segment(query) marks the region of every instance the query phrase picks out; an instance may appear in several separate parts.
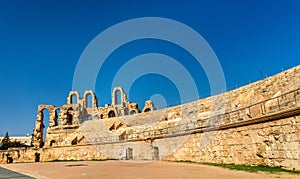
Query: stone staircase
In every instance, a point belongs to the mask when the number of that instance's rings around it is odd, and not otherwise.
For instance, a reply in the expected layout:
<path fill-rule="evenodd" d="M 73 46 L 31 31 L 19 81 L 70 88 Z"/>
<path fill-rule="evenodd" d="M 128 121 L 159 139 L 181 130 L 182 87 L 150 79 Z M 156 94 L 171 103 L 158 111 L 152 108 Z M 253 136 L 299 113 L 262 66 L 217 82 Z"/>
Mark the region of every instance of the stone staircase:
<path fill-rule="evenodd" d="M 109 141 L 113 141 L 117 140 L 119 136 L 115 135 L 114 132 L 108 130 L 108 128 L 104 125 L 102 120 L 88 120 L 90 121 L 85 121 L 81 124 L 80 129 L 81 134 L 85 136 L 85 142 L 88 143 L 95 144 L 104 142 Z"/>

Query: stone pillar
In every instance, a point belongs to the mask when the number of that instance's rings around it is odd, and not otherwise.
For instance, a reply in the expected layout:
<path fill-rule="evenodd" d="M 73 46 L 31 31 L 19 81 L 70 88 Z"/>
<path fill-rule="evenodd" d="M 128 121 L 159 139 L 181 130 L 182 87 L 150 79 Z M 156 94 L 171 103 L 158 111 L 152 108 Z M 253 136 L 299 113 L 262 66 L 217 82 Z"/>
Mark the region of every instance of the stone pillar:
<path fill-rule="evenodd" d="M 57 118 L 56 120 L 56 114 L 55 109 L 51 109 L 53 110 L 50 110 L 49 123 L 49 127 L 54 127 L 56 124 L 55 120 L 56 122 Z"/>
<path fill-rule="evenodd" d="M 69 110 L 65 109 L 62 108 L 60 112 L 60 125 L 66 125 L 68 121 L 68 113 L 67 115 L 68 111 Z"/>
<path fill-rule="evenodd" d="M 39 111 L 37 116 L 36 118 L 36 122 L 34 132 L 33 143 L 34 147 L 40 148 L 43 147 L 43 132 L 45 125 L 44 127 L 43 120 L 43 115 L 42 111 Z"/>
<path fill-rule="evenodd" d="M 67 104 L 74 104 L 74 101 L 72 101 L 72 96 L 75 95 L 76 95 L 77 99 L 77 104 L 79 102 L 80 98 L 79 92 L 77 91 L 70 91 L 69 95 L 67 99 Z"/>
<path fill-rule="evenodd" d="M 80 122 L 79 118 L 80 114 L 78 107 L 76 110 L 75 108 L 73 115 L 74 113 L 73 118 L 73 124 L 79 124 Z"/>

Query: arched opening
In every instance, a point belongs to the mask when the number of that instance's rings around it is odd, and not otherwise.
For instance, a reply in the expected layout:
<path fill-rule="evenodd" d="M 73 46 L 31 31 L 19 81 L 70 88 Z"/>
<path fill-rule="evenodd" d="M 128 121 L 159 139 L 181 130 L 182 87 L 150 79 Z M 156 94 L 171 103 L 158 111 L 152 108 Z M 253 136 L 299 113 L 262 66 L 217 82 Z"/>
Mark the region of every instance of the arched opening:
<path fill-rule="evenodd" d="M 131 110 L 130 113 L 130 115 L 132 115 L 136 114 L 136 111 L 135 110 Z"/>
<path fill-rule="evenodd" d="M 113 131 L 115 128 L 115 124 L 114 123 L 110 126 L 109 131 Z"/>
<path fill-rule="evenodd" d="M 143 111 L 146 112 L 150 112 L 152 110 L 149 108 L 147 108 Z"/>
<path fill-rule="evenodd" d="M 13 158 L 11 156 L 7 155 L 7 164 L 12 163 L 13 163 Z"/>
<path fill-rule="evenodd" d="M 100 119 L 103 119 L 104 117 L 104 115 L 102 113 L 100 116 Z"/>
<path fill-rule="evenodd" d="M 120 90 L 116 90 L 115 93 L 115 103 L 116 105 L 121 104 L 121 91 Z"/>
<path fill-rule="evenodd" d="M 35 153 L 35 162 L 40 162 L 40 154 L 39 153 Z"/>
<path fill-rule="evenodd" d="M 44 127 L 43 132 L 43 139 L 42 146 L 44 146 L 45 138 L 46 140 L 47 128 L 49 127 L 50 113 L 49 109 L 45 109 L 47 108 L 41 110 L 41 112 L 42 122 Z"/>
<path fill-rule="evenodd" d="M 60 124 L 60 109 L 56 109 L 58 110 L 55 110 L 55 126 L 59 126 Z"/>
<path fill-rule="evenodd" d="M 71 125 L 73 122 L 73 115 L 69 113 L 68 114 L 67 125 Z"/>
<path fill-rule="evenodd" d="M 122 103 L 127 101 L 126 93 L 124 91 L 121 87 L 116 87 L 113 89 L 112 96 L 112 105 L 122 105 Z"/>
<path fill-rule="evenodd" d="M 93 119 L 91 115 L 88 115 L 88 120 L 92 120 Z"/>
<path fill-rule="evenodd" d="M 78 98 L 76 94 L 72 94 L 71 97 L 71 104 L 77 104 L 79 102 L 77 100 Z"/>
<path fill-rule="evenodd" d="M 115 113 L 112 109 L 108 114 L 108 116 L 109 118 L 114 117 L 116 117 Z"/>
<path fill-rule="evenodd" d="M 66 124 L 68 125 L 72 125 L 73 123 L 73 117 L 72 110 L 74 109 L 70 108 L 69 108 L 67 112 L 67 117 L 68 115 Z"/>
<path fill-rule="evenodd" d="M 77 145 L 78 141 L 77 142 L 77 137 L 76 137 L 71 141 L 71 145 Z"/>
<path fill-rule="evenodd" d="M 50 143 L 50 147 L 51 147 L 55 144 L 55 140 L 51 140 Z"/>
<path fill-rule="evenodd" d="M 87 95 L 86 93 L 85 100 L 86 106 L 84 107 L 88 108 L 92 108 L 92 102 L 93 98 L 92 100 L 92 94 L 88 93 Z"/>

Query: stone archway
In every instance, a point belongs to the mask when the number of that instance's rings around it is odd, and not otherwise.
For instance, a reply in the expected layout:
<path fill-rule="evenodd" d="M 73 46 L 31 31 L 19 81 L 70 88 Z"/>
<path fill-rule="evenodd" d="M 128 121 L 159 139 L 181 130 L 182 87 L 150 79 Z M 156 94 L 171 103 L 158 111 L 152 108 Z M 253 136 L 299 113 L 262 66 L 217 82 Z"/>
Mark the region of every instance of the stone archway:
<path fill-rule="evenodd" d="M 115 111 L 112 110 L 108 112 L 108 118 L 116 117 L 116 115 Z"/>
<path fill-rule="evenodd" d="M 87 120 L 93 120 L 93 119 L 92 115 L 88 115 Z"/>
<path fill-rule="evenodd" d="M 67 116 L 66 125 L 72 125 L 74 122 L 73 118 L 74 118 L 73 114 L 72 111 L 73 113 L 73 108 L 68 108 L 67 112 Z"/>
<path fill-rule="evenodd" d="M 130 116 L 131 115 L 137 114 L 136 110 L 131 110 L 130 112 Z"/>
<path fill-rule="evenodd" d="M 115 87 L 112 94 L 112 105 L 118 105 L 123 104 L 127 102 L 128 102 L 126 94 L 123 89 L 122 87 Z M 120 104 L 118 104 L 118 98 L 120 98 Z M 120 96 L 118 96 L 118 94 L 116 93 L 120 92 Z"/>
<path fill-rule="evenodd" d="M 144 108 L 144 112 L 150 112 L 152 110 L 150 108 L 146 108 L 145 110 Z"/>
<path fill-rule="evenodd" d="M 35 153 L 35 162 L 40 162 L 40 153 Z"/>
<path fill-rule="evenodd" d="M 97 105 L 98 101 L 97 98 L 95 94 L 92 90 L 88 90 L 90 91 L 85 91 L 84 96 L 84 107 L 87 108 L 93 108 L 98 107 L 98 103 Z M 91 101 L 89 100 L 89 96 L 91 97 Z"/>
<path fill-rule="evenodd" d="M 77 104 L 78 103 L 80 99 L 80 95 L 78 91 L 70 91 L 67 102 L 69 103 L 67 104 Z M 76 96 L 76 103 L 74 103 L 74 101 L 73 97 Z"/>
<path fill-rule="evenodd" d="M 56 110 L 54 106 L 48 105 L 40 105 L 38 108 L 38 113 L 36 118 L 36 122 L 34 132 L 34 138 L 33 143 L 35 147 L 39 147 L 40 148 L 44 146 L 45 140 L 46 129 L 45 122 L 47 120 L 48 124 L 49 122 L 49 127 L 52 127 L 56 125 L 56 119 L 57 121 L 56 114 Z M 49 117 L 48 119 L 45 119 L 44 112 L 46 109 L 49 113 Z"/>
<path fill-rule="evenodd" d="M 130 105 L 129 112 L 130 115 L 139 113 L 140 112 L 138 108 L 138 104 L 136 103 L 131 103 L 130 101 L 130 103 L 129 107 Z"/>
<path fill-rule="evenodd" d="M 56 108 L 58 109 L 55 109 L 55 126 L 59 126 L 60 124 L 60 108 Z"/>
<path fill-rule="evenodd" d="M 146 101 L 145 100 L 145 105 L 142 111 L 145 112 L 149 112 L 155 110 L 155 108 L 153 102 L 150 100 Z"/>

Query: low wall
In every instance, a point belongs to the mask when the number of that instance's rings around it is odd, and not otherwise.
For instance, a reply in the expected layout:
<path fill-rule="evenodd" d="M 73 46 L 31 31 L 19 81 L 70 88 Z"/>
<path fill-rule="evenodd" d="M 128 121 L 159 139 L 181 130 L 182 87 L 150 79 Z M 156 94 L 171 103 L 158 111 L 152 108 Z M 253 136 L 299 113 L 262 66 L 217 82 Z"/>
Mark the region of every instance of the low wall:
<path fill-rule="evenodd" d="M 204 162 L 219 163 L 256 165 L 261 164 L 273 166 L 282 166 L 287 168 L 300 170 L 300 116 L 297 115 L 292 117 L 288 117 L 272 120 L 262 122 L 238 126 L 232 126 L 224 129 L 220 128 L 217 132 L 211 131 L 193 133 L 181 136 L 158 138 L 148 140 L 125 142 L 120 142 L 101 144 L 77 146 L 71 146 L 37 149 L 29 148 L 12 149 L 5 151 L 0 151 L 0 163 L 7 163 L 7 155 L 13 159 L 13 163 L 24 162 L 35 162 L 36 153 L 40 155 L 39 161 L 43 162 L 55 160 L 82 160 L 105 159 L 109 158 L 122 159 L 124 156 L 124 149 L 132 148 L 132 159 L 141 160 L 151 160 L 155 159 L 155 147 L 157 150 L 159 159 L 172 161 L 181 160 L 189 160 L 199 162 Z M 203 145 L 205 135 L 214 135 L 212 140 Z"/>
<path fill-rule="evenodd" d="M 197 162 L 223 163 L 230 164 L 240 164 L 255 165 L 262 164 L 272 166 L 282 166 L 287 168 L 300 170 L 300 116 L 290 117 L 278 120 L 232 128 L 218 130 L 212 141 L 211 141 L 204 147 L 201 146 L 202 139 L 205 133 L 201 133 L 191 134 L 186 142 L 172 154 L 163 158 L 163 160 L 189 160 Z M 158 140 L 153 143 L 155 147 L 159 140 Z M 161 139 L 166 143 L 168 139 Z"/>
<path fill-rule="evenodd" d="M 35 162 L 37 158 L 41 161 L 62 160 L 86 160 L 111 158 L 122 159 L 127 152 L 131 150 L 133 159 L 146 160 L 158 159 L 163 160 L 188 160 L 201 162 L 246 164 L 253 165 L 262 164 L 274 166 L 283 166 L 287 168 L 294 168 L 300 170 L 300 142 L 300 80 L 300 65 L 274 76 L 225 93 L 178 106 L 156 111 L 129 116 L 99 120 L 86 121 L 73 131 L 66 132 L 66 134 L 58 137 L 68 142 L 62 142 L 58 140 L 53 146 L 49 145 L 38 149 L 31 148 L 11 149 L 4 151 L 0 151 L 0 163 L 6 163 L 8 158 L 14 162 Z M 123 125 L 117 129 L 109 130 L 112 123 Z M 81 138 L 79 142 L 72 145 L 73 137 Z M 222 116 L 214 113 L 224 108 Z M 54 129 L 47 134 L 57 135 Z M 224 102 L 223 105 L 219 100 Z"/>
<path fill-rule="evenodd" d="M 7 150 L 1 151 L 0 152 L 0 163 L 15 163 L 38 162 L 44 162 L 56 160 L 98 160 L 105 159 L 109 158 L 94 146 L 90 145 L 85 145 L 87 146 L 72 146 L 58 147 L 38 149 L 30 148 L 15 148 Z"/>
<path fill-rule="evenodd" d="M 5 163 L 28 162 L 34 162 L 34 156 L 35 151 L 29 148 L 11 148 L 7 150 L 0 150 L 0 163 Z"/>

